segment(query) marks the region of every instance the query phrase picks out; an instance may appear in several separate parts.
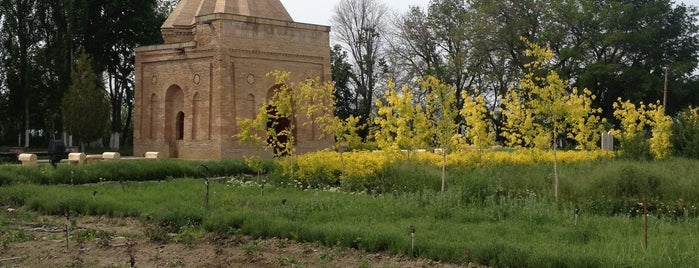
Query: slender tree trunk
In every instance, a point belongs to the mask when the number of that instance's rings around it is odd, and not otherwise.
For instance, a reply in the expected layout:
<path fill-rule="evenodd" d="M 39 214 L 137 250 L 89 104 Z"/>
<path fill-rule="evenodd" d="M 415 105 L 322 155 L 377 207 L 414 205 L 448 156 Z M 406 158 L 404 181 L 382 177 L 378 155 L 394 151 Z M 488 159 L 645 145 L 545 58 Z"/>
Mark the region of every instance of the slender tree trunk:
<path fill-rule="evenodd" d="M 444 149 L 442 151 L 442 177 L 441 192 L 443 193 L 445 190 L 446 169 L 446 157 L 447 151 L 448 150 Z"/>
<path fill-rule="evenodd" d="M 559 180 L 558 176 L 557 157 L 557 141 L 555 133 L 556 133 L 556 129 L 554 126 L 553 153 L 554 174 L 554 193 L 556 202 L 558 202 L 558 192 Z"/>
<path fill-rule="evenodd" d="M 127 104 L 127 114 L 126 121 L 123 127 L 122 134 L 122 138 L 123 144 L 130 144 L 126 141 L 129 139 L 129 133 L 131 128 L 131 124 L 133 107 L 131 104 Z"/>
<path fill-rule="evenodd" d="M 110 148 L 117 151 L 120 149 L 120 132 L 113 132 L 111 133 L 110 142 Z"/>
<path fill-rule="evenodd" d="M 30 147 L 30 128 L 29 107 L 29 98 L 28 93 L 27 91 L 27 96 L 25 96 L 24 111 L 25 123 L 24 121 L 25 135 L 25 146 L 23 146 L 27 148 Z"/>
<path fill-rule="evenodd" d="M 120 87 L 122 86 L 117 79 L 117 74 L 109 74 L 109 87 L 111 106 L 112 110 L 111 117 L 111 132 L 110 143 L 109 145 L 111 149 L 116 150 L 120 150 L 120 138 L 121 134 L 120 131 L 122 127 L 121 124 L 121 115 L 122 91 Z"/>

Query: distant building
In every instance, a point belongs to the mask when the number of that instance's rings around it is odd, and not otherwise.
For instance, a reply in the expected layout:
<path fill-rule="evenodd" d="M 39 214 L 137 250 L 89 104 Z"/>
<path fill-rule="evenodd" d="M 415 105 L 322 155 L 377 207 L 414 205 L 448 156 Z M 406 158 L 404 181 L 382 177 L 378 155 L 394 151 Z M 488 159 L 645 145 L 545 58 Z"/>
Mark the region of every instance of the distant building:
<path fill-rule="evenodd" d="M 294 22 L 279 0 L 181 0 L 175 9 L 162 26 L 161 31 L 166 44 L 136 48 L 135 69 L 136 77 L 134 119 L 134 155 L 141 155 L 148 151 L 157 151 L 172 158 L 203 159 L 235 158 L 260 153 L 248 144 L 241 144 L 233 136 L 238 132 L 236 119 L 253 117 L 275 88 L 274 79 L 265 75 L 271 71 L 280 70 L 291 72 L 291 80 L 296 81 L 318 77 L 325 81 L 331 81 L 329 33 L 331 27 Z M 298 152 L 304 152 L 331 147 L 332 138 L 318 140 L 321 131 L 314 125 L 303 126 L 304 116 L 300 115 L 290 120 L 295 121 Z"/>

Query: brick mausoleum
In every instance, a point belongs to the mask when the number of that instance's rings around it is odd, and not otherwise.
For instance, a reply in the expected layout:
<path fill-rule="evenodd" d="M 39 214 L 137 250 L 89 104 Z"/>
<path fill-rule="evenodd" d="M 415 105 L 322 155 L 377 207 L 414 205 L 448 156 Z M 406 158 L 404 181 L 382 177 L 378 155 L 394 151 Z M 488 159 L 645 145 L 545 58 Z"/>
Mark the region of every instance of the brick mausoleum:
<path fill-rule="evenodd" d="M 142 155 L 148 151 L 157 151 L 172 158 L 205 159 L 237 158 L 243 156 L 261 154 L 249 144 L 241 144 L 233 136 L 238 132 L 236 118 L 249 118 L 254 116 L 275 88 L 274 79 L 265 75 L 275 69 L 291 72 L 291 81 L 300 81 L 306 78 L 320 77 L 324 81 L 331 81 L 329 33 L 331 27 L 294 22 L 279 0 L 181 0 L 160 29 L 166 44 L 136 48 L 135 68 L 136 78 L 134 120 L 134 155 Z M 332 138 L 318 139 L 320 131 L 316 125 L 303 126 L 304 117 L 300 115 L 294 118 L 298 152 L 305 152 L 331 147 Z M 272 152 L 263 152 L 269 156 Z"/>

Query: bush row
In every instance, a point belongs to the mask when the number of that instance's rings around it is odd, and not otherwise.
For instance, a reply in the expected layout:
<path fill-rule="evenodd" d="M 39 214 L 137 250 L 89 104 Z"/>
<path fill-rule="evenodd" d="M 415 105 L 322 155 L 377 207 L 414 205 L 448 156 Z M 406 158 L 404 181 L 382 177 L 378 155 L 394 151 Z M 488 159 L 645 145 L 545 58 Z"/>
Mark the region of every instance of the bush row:
<path fill-rule="evenodd" d="M 28 166 L 8 165 L 0 165 L 0 186 L 19 183 L 46 184 L 69 184 L 73 185 L 114 181 L 153 181 L 164 180 L 169 178 L 230 176 L 242 174 L 253 174 L 252 170 L 241 160 L 203 161 L 191 161 L 170 159 L 155 161 L 141 160 L 106 162 L 100 162 L 95 164 L 80 166 L 73 166 L 62 164 L 55 168 L 48 165 Z M 268 166 L 268 170 L 273 169 L 272 161 L 265 161 L 264 165 Z"/>

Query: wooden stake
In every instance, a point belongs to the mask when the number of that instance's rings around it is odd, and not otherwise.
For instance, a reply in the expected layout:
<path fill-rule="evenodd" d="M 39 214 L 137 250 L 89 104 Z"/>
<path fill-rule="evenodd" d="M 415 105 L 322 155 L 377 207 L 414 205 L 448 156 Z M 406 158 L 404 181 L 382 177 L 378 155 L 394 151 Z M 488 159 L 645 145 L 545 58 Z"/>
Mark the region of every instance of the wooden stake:
<path fill-rule="evenodd" d="M 66 237 L 65 236 L 66 242 L 66 252 L 69 252 L 69 242 L 70 224 L 70 216 L 69 211 L 66 211 L 65 213 L 66 223 L 66 227 L 65 231 Z"/>

